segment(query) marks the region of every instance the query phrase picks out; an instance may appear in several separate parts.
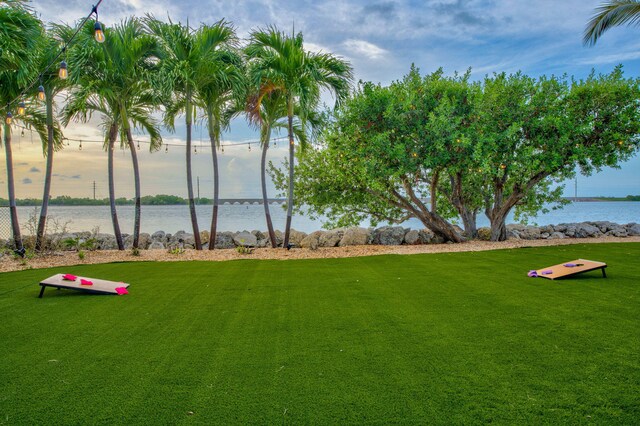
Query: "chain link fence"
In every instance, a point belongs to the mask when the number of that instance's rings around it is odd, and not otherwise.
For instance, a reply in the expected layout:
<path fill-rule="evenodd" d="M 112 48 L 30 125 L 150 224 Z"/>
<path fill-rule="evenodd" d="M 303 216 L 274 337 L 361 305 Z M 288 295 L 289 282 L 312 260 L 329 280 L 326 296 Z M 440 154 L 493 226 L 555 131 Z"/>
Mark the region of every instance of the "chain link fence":
<path fill-rule="evenodd" d="M 0 239 L 7 240 L 11 238 L 11 223 L 9 207 L 0 207 Z"/>

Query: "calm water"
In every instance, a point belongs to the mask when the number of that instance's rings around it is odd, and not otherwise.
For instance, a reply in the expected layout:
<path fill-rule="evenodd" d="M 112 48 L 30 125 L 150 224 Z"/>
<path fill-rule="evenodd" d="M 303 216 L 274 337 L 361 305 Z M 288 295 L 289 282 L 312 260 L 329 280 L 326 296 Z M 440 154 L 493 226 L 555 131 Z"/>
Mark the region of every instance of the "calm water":
<path fill-rule="evenodd" d="M 640 202 L 581 202 L 567 205 L 561 210 L 552 211 L 529 221 L 538 225 L 574 222 L 606 220 L 619 223 L 640 222 Z M 112 228 L 108 206 L 93 206 L 71 207 L 51 206 L 49 215 L 62 222 L 70 221 L 67 228 L 71 231 L 81 231 L 90 230 L 96 226 L 100 227 L 100 232 L 111 233 Z M 186 206 L 142 206 L 141 226 L 142 232 L 152 233 L 158 230 L 173 233 L 179 230 L 191 231 L 188 209 Z M 266 230 L 263 205 L 225 205 L 219 207 L 218 231 Z M 314 221 L 306 216 L 293 216 L 292 228 L 308 233 L 322 228 L 322 221 Z M 131 233 L 133 229 L 133 217 L 134 211 L 132 206 L 117 207 L 122 232 Z M 271 205 L 271 214 L 275 229 L 284 229 L 286 214 L 280 205 Z M 197 206 L 198 221 L 201 229 L 209 230 L 211 217 L 211 206 Z M 22 229 L 27 232 L 27 220 L 34 212 L 34 207 L 18 207 Z M 416 229 L 424 228 L 418 220 L 413 219 L 404 223 L 403 226 Z M 488 226 L 488 221 L 484 215 L 478 217 L 478 226 Z M 2 218 L 0 233 L 8 233 L 9 229 L 4 218 Z M 368 222 L 361 226 L 370 226 Z"/>

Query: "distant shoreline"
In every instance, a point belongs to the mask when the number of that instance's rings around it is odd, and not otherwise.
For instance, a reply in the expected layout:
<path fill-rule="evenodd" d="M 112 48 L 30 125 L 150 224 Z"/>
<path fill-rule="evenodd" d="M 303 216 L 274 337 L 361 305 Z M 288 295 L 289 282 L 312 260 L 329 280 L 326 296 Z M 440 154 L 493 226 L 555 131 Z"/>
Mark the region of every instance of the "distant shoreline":
<path fill-rule="evenodd" d="M 65 196 L 60 196 L 50 199 L 49 206 L 109 206 L 109 198 L 100 199 L 84 198 L 80 198 Z M 161 195 L 145 196 L 141 198 L 141 205 L 150 206 L 188 205 L 188 200 L 178 196 L 159 194 Z M 625 197 L 562 197 L 566 200 L 574 202 L 595 202 L 640 201 L 640 195 L 629 195 Z M 224 198 L 220 200 L 220 204 L 253 204 L 257 203 L 262 204 L 262 200 L 258 198 Z M 40 199 L 28 198 L 16 200 L 16 206 L 41 206 L 42 200 Z M 134 205 L 134 199 L 116 198 L 116 205 Z M 203 197 L 196 200 L 196 204 L 201 205 L 213 205 L 213 199 Z M 270 204 L 280 204 L 286 200 L 273 198 L 268 200 Z M 0 198 L 0 207 L 8 207 L 9 204 L 7 199 Z"/>

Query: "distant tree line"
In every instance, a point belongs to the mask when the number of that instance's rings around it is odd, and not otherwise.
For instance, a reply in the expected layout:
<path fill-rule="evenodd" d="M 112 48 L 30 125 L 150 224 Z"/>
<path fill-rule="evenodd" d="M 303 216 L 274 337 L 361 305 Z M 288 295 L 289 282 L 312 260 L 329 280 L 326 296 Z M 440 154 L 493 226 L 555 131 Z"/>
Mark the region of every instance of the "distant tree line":
<path fill-rule="evenodd" d="M 49 199 L 49 206 L 104 206 L 110 204 L 110 198 L 96 199 L 84 197 L 84 198 L 65 196 L 59 196 Z M 141 205 L 184 205 L 188 204 L 188 200 L 179 196 L 160 194 L 141 197 Z M 41 205 L 42 200 L 34 198 L 28 198 L 24 199 L 16 199 L 16 206 L 34 206 Z M 135 198 L 128 199 L 121 197 L 115 199 L 116 205 L 135 205 Z M 207 205 L 212 205 L 212 200 L 208 198 L 201 198 L 196 200 L 198 204 Z M 9 201 L 0 197 L 0 206 L 5 207 L 9 206 Z"/>

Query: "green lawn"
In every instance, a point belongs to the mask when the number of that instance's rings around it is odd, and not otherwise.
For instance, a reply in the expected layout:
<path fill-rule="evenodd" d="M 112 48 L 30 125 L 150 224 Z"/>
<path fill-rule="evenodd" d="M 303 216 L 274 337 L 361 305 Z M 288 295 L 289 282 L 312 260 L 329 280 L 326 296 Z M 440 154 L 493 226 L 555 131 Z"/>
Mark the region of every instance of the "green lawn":
<path fill-rule="evenodd" d="M 0 423 L 13 424 L 391 424 L 466 424 L 494 422 L 504 424 L 637 424 L 640 420 L 640 243 L 596 244 L 469 253 L 294 261 L 262 261 L 147 263 L 122 263 L 0 273 Z M 130 282 L 129 296 L 97 296 L 47 289 L 43 299 L 38 299 L 39 280 L 59 272 Z M 607 280 L 597 271 L 564 281 L 527 278 L 526 271 L 579 257 L 608 262 Z"/>

